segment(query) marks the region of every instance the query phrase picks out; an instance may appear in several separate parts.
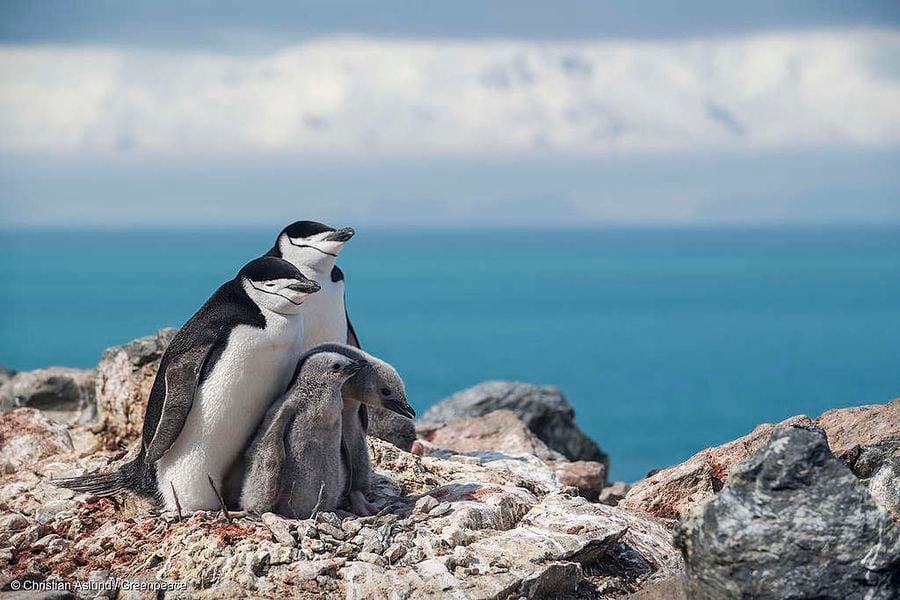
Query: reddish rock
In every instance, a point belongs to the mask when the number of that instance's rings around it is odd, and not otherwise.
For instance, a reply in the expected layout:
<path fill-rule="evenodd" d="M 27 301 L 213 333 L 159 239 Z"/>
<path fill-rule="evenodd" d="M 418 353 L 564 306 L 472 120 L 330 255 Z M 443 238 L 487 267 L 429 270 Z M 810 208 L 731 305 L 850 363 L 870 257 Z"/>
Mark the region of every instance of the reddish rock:
<path fill-rule="evenodd" d="M 555 472 L 560 485 L 576 487 L 580 494 L 591 501 L 595 501 L 604 489 L 606 481 L 606 466 L 602 463 L 590 461 L 576 461 L 555 463 Z"/>
<path fill-rule="evenodd" d="M 716 495 L 722 488 L 732 468 L 767 442 L 775 430 L 792 425 L 812 425 L 820 427 L 826 432 L 829 445 L 833 452 L 847 461 L 858 455 L 861 449 L 900 438 L 900 398 L 888 404 L 846 408 L 830 410 L 814 420 L 802 415 L 792 417 L 777 424 L 761 424 L 749 434 L 734 441 L 699 452 L 683 463 L 657 472 L 634 485 L 619 506 L 648 512 L 658 517 L 680 519 L 700 503 Z"/>
<path fill-rule="evenodd" d="M 431 450 L 435 447 L 460 453 L 473 452 L 501 452 L 513 454 L 531 454 L 543 460 L 556 461 L 566 460 L 562 455 L 551 449 L 533 434 L 514 412 L 502 408 L 480 417 L 453 419 L 441 424 L 427 423 L 417 425 L 417 433 L 420 439 L 430 444 Z M 429 448 L 420 443 L 415 450 L 424 452 Z"/>
<path fill-rule="evenodd" d="M 23 467 L 31 467 L 40 460 L 73 450 L 72 442 L 65 426 L 50 420 L 38 410 L 30 408 L 21 408 L 0 414 L 0 474 L 16 472 Z"/>
<path fill-rule="evenodd" d="M 842 457 L 856 448 L 874 445 L 890 439 L 900 439 L 900 397 L 887 404 L 881 405 L 872 405 L 835 409 L 823 413 L 814 423 L 826 431 L 829 446 L 833 453 Z"/>

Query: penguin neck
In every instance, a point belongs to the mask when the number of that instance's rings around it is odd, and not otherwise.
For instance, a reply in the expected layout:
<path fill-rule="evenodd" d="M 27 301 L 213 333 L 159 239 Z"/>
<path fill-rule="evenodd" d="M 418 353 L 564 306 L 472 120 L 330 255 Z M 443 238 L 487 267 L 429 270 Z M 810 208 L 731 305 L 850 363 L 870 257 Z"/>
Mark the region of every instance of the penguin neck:
<path fill-rule="evenodd" d="M 293 245 L 288 237 L 284 237 L 280 242 L 280 248 L 282 257 L 290 262 L 299 269 L 305 273 L 306 270 L 313 271 L 314 279 L 320 284 L 330 277 L 331 272 L 335 265 L 337 256 L 322 251 L 313 247 L 299 246 Z"/>
<path fill-rule="evenodd" d="M 301 378 L 300 384 L 302 391 L 300 396 L 304 405 L 305 412 L 311 428 L 318 429 L 332 429 L 341 420 L 342 410 L 341 392 L 331 389 L 334 384 L 323 383 L 320 379 L 304 374 Z"/>

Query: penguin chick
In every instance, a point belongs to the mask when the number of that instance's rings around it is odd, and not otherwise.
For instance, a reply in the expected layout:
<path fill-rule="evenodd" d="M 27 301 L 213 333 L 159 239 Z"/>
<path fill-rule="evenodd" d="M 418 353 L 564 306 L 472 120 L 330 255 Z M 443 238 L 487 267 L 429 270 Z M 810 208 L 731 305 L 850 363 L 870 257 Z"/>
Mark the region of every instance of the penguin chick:
<path fill-rule="evenodd" d="M 345 470 L 341 468 L 342 459 L 341 452 L 342 387 L 347 380 L 361 370 L 366 363 L 338 353 L 313 350 L 301 356 L 293 383 L 285 395 L 269 409 L 255 437 L 245 453 L 247 472 L 242 485 L 240 503 L 242 509 L 259 513 L 271 511 L 295 518 L 308 518 L 314 510 L 331 510 L 337 506 L 346 488 Z"/>

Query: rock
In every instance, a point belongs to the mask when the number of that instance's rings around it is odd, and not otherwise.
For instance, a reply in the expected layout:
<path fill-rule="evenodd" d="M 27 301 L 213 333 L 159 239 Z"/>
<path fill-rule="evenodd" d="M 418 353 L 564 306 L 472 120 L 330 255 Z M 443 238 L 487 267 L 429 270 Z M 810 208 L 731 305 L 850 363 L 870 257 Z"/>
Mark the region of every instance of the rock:
<path fill-rule="evenodd" d="M 556 387 L 513 382 L 494 381 L 480 384 L 445 399 L 430 408 L 420 420 L 424 423 L 442 423 L 453 419 L 483 416 L 498 409 L 509 409 L 515 413 L 541 441 L 570 460 L 582 460 L 600 462 L 608 467 L 608 456 L 580 430 L 574 421 L 574 409 Z"/>
<path fill-rule="evenodd" d="M 439 501 L 430 495 L 425 495 L 417 500 L 415 503 L 414 508 L 415 511 L 421 513 L 427 513 L 439 505 Z"/>
<path fill-rule="evenodd" d="M 713 496 L 720 491 L 732 468 L 766 443 L 775 431 L 795 425 L 807 426 L 814 425 L 824 429 L 833 452 L 852 465 L 862 453 L 864 448 L 900 439 L 900 398 L 888 404 L 830 410 L 814 420 L 802 415 L 789 418 L 777 424 L 761 424 L 746 436 L 719 446 L 702 450 L 683 463 L 654 473 L 633 486 L 622 502 L 622 506 L 645 511 L 662 518 L 682 518 L 694 507 Z M 869 460 L 875 460 L 876 449 Z"/>
<path fill-rule="evenodd" d="M 290 522 L 286 519 L 272 513 L 264 513 L 261 517 L 261 521 L 266 525 L 271 532 L 274 540 L 281 544 L 295 546 L 295 541 L 290 532 Z"/>
<path fill-rule="evenodd" d="M 147 400 L 163 353 L 178 330 L 173 328 L 158 330 L 156 335 L 140 338 L 119 346 L 108 348 L 104 353 L 97 368 L 96 391 L 98 423 L 94 431 L 103 431 L 112 436 L 130 442 L 140 436 Z"/>
<path fill-rule="evenodd" d="M 566 459 L 563 455 L 551 449 L 539 439 L 512 410 L 500 409 L 489 413 L 483 416 L 455 419 L 436 424 L 422 423 L 417 426 L 416 432 L 420 439 L 436 447 L 461 453 L 480 452 L 500 452 L 514 454 L 531 454 L 543 460 L 560 461 Z"/>
<path fill-rule="evenodd" d="M 900 440 L 900 397 L 889 403 L 828 410 L 815 420 L 815 424 L 826 432 L 829 446 L 834 454 L 843 458 L 848 453 L 859 447 L 871 446 L 887 440 Z"/>
<path fill-rule="evenodd" d="M 597 501 L 605 505 L 616 506 L 621 500 L 625 498 L 631 487 L 627 482 L 618 481 L 604 488 L 599 495 Z"/>
<path fill-rule="evenodd" d="M 28 520 L 22 515 L 15 513 L 10 513 L 0 517 L 0 531 L 19 531 L 26 528 L 28 525 Z"/>
<path fill-rule="evenodd" d="M 895 521 L 900 521 L 900 438 L 887 440 L 864 447 L 855 446 L 843 454 L 841 458 L 847 463 L 855 475 L 867 484 L 870 492 L 877 502 L 890 513 Z"/>
<path fill-rule="evenodd" d="M 596 501 L 604 489 L 606 480 L 606 466 L 600 462 L 582 461 L 564 462 L 555 464 L 555 473 L 560 485 L 576 487 L 580 494 L 589 500 Z"/>
<path fill-rule="evenodd" d="M 806 416 L 800 416 L 788 419 L 777 424 L 763 424 L 758 426 L 748 435 L 719 446 L 703 450 L 677 466 L 661 470 L 636 483 L 620 503 L 623 507 L 645 511 L 661 518 L 679 519 L 700 503 L 712 497 L 722 489 L 732 467 L 745 459 L 757 449 L 764 445 L 775 430 L 795 424 L 808 425 L 812 423 Z"/>
<path fill-rule="evenodd" d="M 416 438 L 415 424 L 412 420 L 385 409 L 367 406 L 369 420 L 368 424 L 367 435 L 386 441 L 408 452 Z"/>
<path fill-rule="evenodd" d="M 0 421 L 0 474 L 11 473 L 23 468 L 34 468 L 35 463 L 58 454 L 73 451 L 73 445 L 65 426 L 51 421 L 38 410 L 31 408 L 19 408 L 6 413 Z"/>
<path fill-rule="evenodd" d="M 38 409 L 60 421 L 86 423 L 94 419 L 96 408 L 94 385 L 95 386 L 96 371 L 92 369 L 87 370 L 59 367 L 51 367 L 37 370 L 16 373 L 0 385 L 0 410 L 6 411 L 21 407 Z"/>
<path fill-rule="evenodd" d="M 777 430 L 765 445 L 744 462 L 733 468 L 723 492 L 700 507 L 676 527 L 675 542 L 684 555 L 693 596 L 703 598 L 895 598 L 900 585 L 900 531 L 847 466 L 830 452 L 825 436 L 817 429 L 792 427 Z"/>

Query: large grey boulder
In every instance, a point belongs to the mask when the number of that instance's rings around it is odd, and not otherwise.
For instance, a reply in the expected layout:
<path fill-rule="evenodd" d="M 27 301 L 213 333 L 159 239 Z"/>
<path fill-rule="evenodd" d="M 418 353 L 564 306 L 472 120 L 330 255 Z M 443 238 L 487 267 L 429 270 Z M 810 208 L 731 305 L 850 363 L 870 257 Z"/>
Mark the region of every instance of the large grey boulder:
<path fill-rule="evenodd" d="M 721 494 L 696 509 L 676 527 L 675 542 L 684 555 L 692 593 L 695 598 L 856 598 L 879 599 L 897 598 L 900 587 L 900 530 L 846 465 L 832 454 L 822 432 L 812 428 L 792 427 L 776 431 L 761 449 L 733 469 Z"/>
<path fill-rule="evenodd" d="M 7 411 L 20 407 L 38 409 L 61 421 L 86 423 L 95 417 L 95 401 L 94 384 L 97 372 L 93 369 L 86 370 L 60 367 L 50 367 L 42 369 L 14 373 L 5 370 L 0 377 L 0 410 Z"/>
<path fill-rule="evenodd" d="M 557 387 L 505 381 L 489 381 L 459 392 L 431 407 L 421 418 L 422 423 L 439 423 L 460 418 L 481 416 L 500 409 L 512 410 L 542 442 L 571 460 L 579 460 L 601 462 L 608 468 L 608 457 L 575 423 L 574 409 Z"/>

